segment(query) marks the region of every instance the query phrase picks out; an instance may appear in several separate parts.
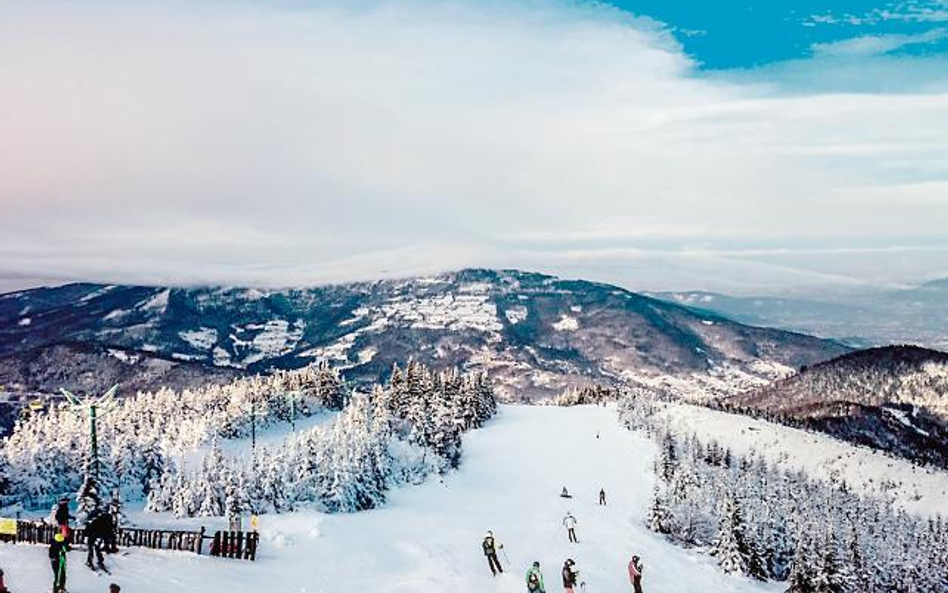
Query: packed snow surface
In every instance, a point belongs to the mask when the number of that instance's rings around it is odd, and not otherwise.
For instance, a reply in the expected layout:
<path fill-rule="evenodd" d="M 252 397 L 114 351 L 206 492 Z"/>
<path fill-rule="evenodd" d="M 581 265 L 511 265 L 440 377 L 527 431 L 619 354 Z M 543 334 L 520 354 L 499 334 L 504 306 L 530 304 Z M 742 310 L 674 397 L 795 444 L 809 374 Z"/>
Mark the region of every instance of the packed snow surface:
<path fill-rule="evenodd" d="M 70 553 L 69 590 L 74 593 L 100 593 L 113 580 L 132 593 L 199 591 L 203 593 L 257 593 L 266 591 L 294 593 L 377 591 L 413 593 L 476 592 L 524 592 L 524 571 L 535 560 L 540 561 L 548 592 L 561 591 L 560 568 L 567 557 L 575 560 L 588 593 L 629 591 L 626 563 L 634 552 L 645 561 L 644 590 L 664 593 L 781 591 L 782 584 L 763 584 L 719 572 L 711 557 L 676 547 L 645 528 L 642 522 L 651 497 L 653 445 L 642 435 L 624 430 L 617 422 L 614 408 L 584 407 L 569 408 L 504 406 L 487 427 L 465 436 L 462 468 L 438 480 L 396 491 L 382 509 L 347 515 L 324 515 L 313 511 L 261 517 L 261 547 L 258 562 L 224 560 L 184 553 L 128 549 L 126 554 L 106 558 L 113 574 L 100 576 L 84 568 L 81 550 Z M 6 571 L 6 584 L 14 591 L 48 591 L 51 575 L 44 547 L 1 545 L 0 563 Z M 493 579 L 479 545 L 488 528 L 506 545 L 500 558 L 507 572 Z M 569 543 L 561 520 L 568 510 L 577 518 L 578 545 Z M 215 528 L 220 520 L 190 519 L 186 524 Z M 600 486 L 607 492 L 608 506 L 596 505 Z M 575 496 L 569 500 L 558 497 L 564 485 Z M 153 515 L 156 523 L 185 524 Z"/>

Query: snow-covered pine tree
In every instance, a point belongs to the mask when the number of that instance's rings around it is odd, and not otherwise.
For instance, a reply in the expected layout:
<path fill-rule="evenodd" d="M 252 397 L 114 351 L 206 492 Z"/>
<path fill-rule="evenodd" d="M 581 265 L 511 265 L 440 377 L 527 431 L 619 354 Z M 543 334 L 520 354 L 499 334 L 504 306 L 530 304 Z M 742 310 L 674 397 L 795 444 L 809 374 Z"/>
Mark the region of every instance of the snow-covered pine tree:
<path fill-rule="evenodd" d="M 746 528 L 741 511 L 740 501 L 729 495 L 725 500 L 719 530 L 708 553 L 717 558 L 718 564 L 724 572 L 750 575 L 750 559 L 752 552 L 745 533 Z"/>

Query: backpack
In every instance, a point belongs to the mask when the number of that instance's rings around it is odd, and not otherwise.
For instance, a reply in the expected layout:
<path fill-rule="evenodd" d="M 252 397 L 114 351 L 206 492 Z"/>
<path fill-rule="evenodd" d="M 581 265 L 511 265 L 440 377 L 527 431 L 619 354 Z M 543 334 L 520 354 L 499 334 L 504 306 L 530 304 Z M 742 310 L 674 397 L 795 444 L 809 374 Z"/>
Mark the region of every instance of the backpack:
<path fill-rule="evenodd" d="M 539 588 L 539 580 L 535 572 L 530 574 L 527 585 L 529 591 L 537 591 Z"/>

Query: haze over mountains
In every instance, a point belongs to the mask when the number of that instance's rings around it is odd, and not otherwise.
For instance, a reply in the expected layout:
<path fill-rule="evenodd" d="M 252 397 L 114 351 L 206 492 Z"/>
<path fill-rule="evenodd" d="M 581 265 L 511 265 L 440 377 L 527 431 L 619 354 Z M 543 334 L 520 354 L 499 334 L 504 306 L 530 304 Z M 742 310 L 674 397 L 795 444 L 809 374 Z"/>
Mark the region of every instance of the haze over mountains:
<path fill-rule="evenodd" d="M 811 296 L 739 296 L 703 291 L 681 291 L 648 293 L 654 297 L 699 309 L 714 312 L 743 323 L 786 329 L 839 340 L 861 347 L 878 345 L 910 343 L 941 349 L 948 349 L 948 279 L 939 279 L 904 288 L 892 289 L 883 288 L 815 293 Z"/>
<path fill-rule="evenodd" d="M 532 399 L 555 394 L 572 385 L 654 380 L 664 375 L 707 382 L 711 388 L 729 385 L 760 385 L 804 365 L 809 365 L 849 351 L 838 343 L 784 331 L 752 327 L 608 285 L 523 272 L 471 269 L 429 277 L 327 286 L 295 290 L 268 290 L 233 288 L 169 288 L 78 284 L 13 293 L 0 297 L 0 382 L 28 392 L 48 392 L 64 386 L 98 389 L 130 375 L 129 366 L 160 368 L 163 372 L 140 373 L 135 389 L 167 383 L 172 376 L 180 385 L 199 375 L 197 369 L 209 369 L 211 381 L 228 374 L 298 367 L 327 358 L 357 384 L 374 381 L 411 356 L 438 367 L 456 366 L 490 371 L 502 396 Z M 94 372 L 102 363 L 109 372 Z"/>

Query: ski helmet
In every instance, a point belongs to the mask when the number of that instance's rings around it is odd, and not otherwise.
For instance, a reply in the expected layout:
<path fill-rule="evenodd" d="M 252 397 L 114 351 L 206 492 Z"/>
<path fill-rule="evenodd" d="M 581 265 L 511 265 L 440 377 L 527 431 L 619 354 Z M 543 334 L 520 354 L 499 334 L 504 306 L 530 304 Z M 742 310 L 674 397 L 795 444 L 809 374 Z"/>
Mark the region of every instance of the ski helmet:
<path fill-rule="evenodd" d="M 65 541 L 65 536 L 61 533 L 56 533 L 54 536 L 54 540 L 57 542 L 61 543 Z"/>
<path fill-rule="evenodd" d="M 540 567 L 540 563 L 538 561 L 534 561 L 533 563 L 533 567 L 535 568 L 539 568 Z"/>
<path fill-rule="evenodd" d="M 575 564 L 575 562 L 571 559 L 567 559 L 566 562 L 567 565 L 571 566 Z"/>

